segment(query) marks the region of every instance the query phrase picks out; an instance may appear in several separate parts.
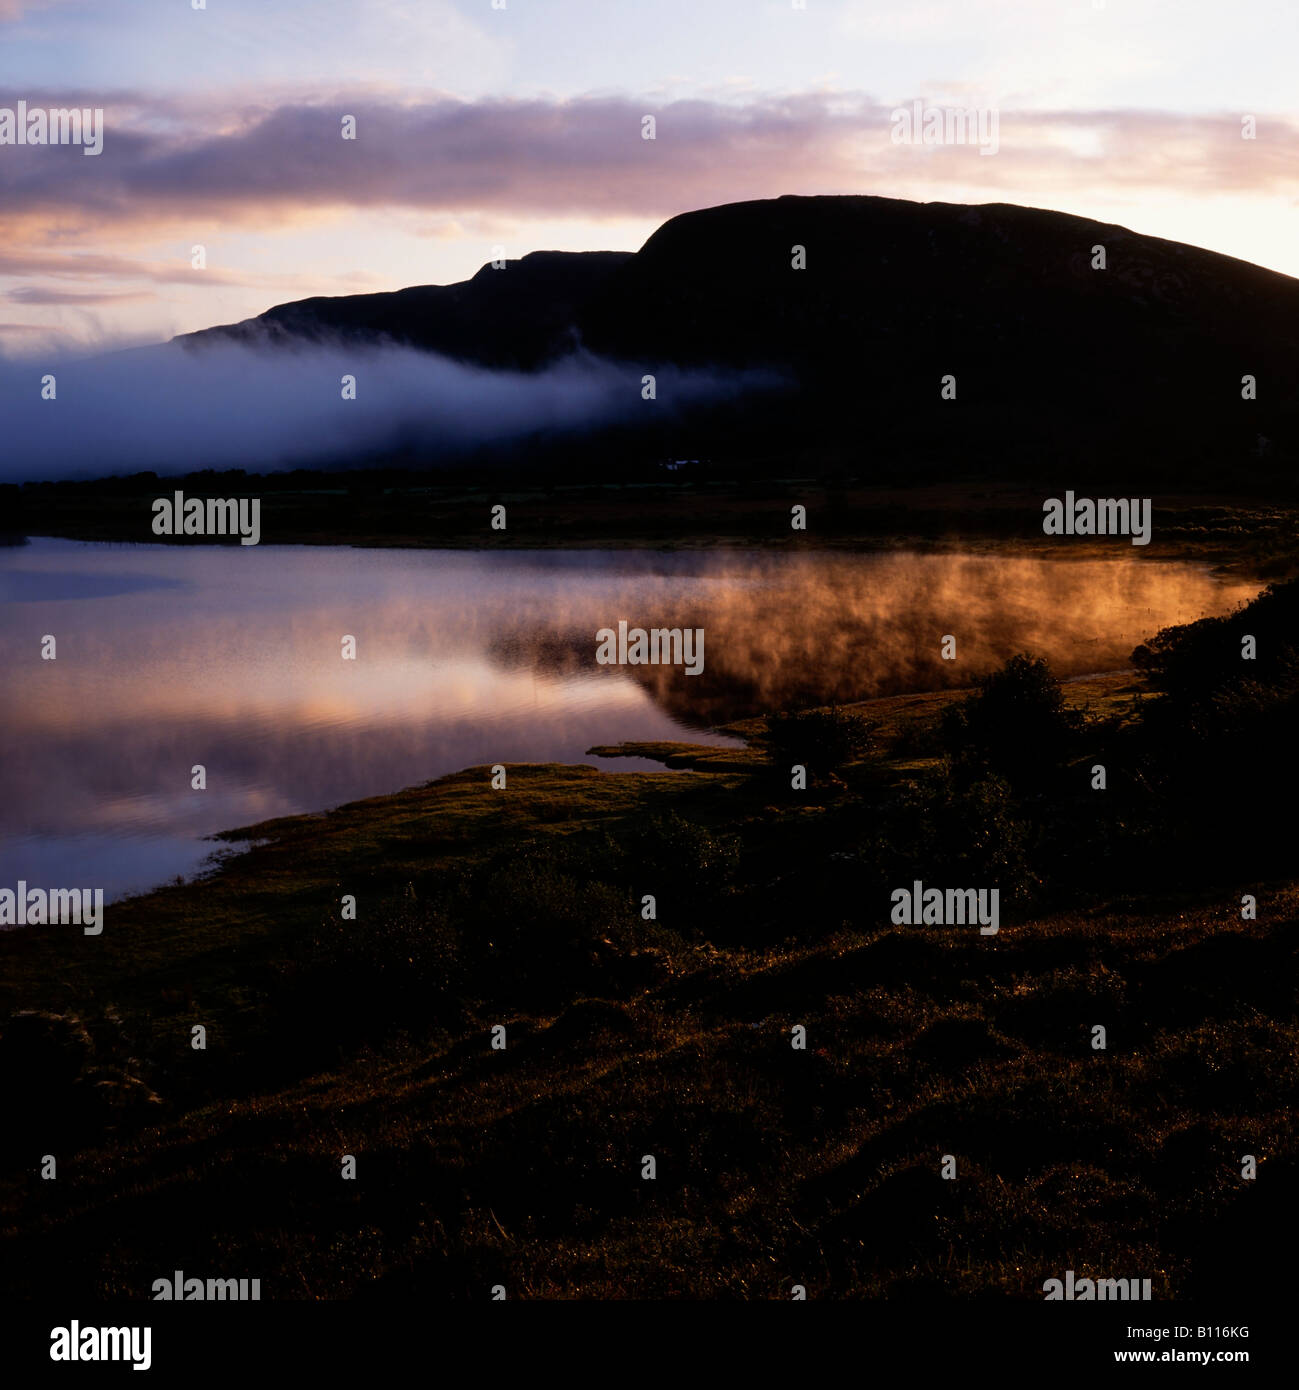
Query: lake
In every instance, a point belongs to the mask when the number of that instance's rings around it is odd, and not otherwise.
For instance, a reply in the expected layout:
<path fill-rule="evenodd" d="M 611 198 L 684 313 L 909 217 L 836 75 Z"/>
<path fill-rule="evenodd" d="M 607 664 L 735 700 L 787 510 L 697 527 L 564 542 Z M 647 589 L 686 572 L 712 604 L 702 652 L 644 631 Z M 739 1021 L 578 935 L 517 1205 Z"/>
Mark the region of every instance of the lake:
<path fill-rule="evenodd" d="M 774 709 L 967 683 L 1020 649 L 1047 656 L 1060 676 L 1125 666 L 1132 647 L 1165 625 L 1227 611 L 1256 594 L 1257 584 L 1218 581 L 1201 565 L 1137 559 L 1051 560 L 973 554 L 579 551 L 362 550 L 328 547 L 125 545 L 41 539 L 0 551 L 0 885 L 102 886 L 110 898 L 194 872 L 213 848 L 212 832 L 400 789 L 467 766 L 505 762 L 582 761 L 611 770 L 662 769 L 647 760 L 588 758 L 591 745 L 674 738 L 740 747 L 709 727 Z M 705 670 L 693 677 L 679 667 L 598 665 L 596 629 L 629 625 L 704 629 Z M 190 789 L 193 765 L 206 767 L 207 790 Z M 957 637 L 957 661 L 938 656 L 946 635 Z M 356 660 L 342 659 L 343 637 L 355 638 Z M 45 637 L 55 638 L 55 660 L 41 659 Z"/>

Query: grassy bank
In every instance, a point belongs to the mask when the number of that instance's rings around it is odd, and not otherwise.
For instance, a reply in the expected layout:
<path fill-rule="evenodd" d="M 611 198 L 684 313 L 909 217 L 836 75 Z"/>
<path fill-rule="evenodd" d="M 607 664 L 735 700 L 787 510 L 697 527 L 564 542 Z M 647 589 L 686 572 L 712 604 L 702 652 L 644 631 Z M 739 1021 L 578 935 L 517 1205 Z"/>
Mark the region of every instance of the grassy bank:
<path fill-rule="evenodd" d="M 766 477 L 742 481 L 658 472 L 638 481 L 549 483 L 531 477 L 484 487 L 480 481 L 431 483 L 427 474 L 284 475 L 206 474 L 164 480 L 148 475 L 81 483 L 34 484 L 0 490 L 0 531 L 107 541 L 159 542 L 151 529 L 153 499 L 181 490 L 188 496 L 255 496 L 261 499 L 261 542 L 386 547 L 737 547 L 1009 550 L 1029 554 L 1132 555 L 1127 538 L 1045 537 L 1041 530 L 1043 500 L 1060 492 L 1058 486 L 885 487 L 813 477 Z M 1204 561 L 1268 579 L 1288 576 L 1299 551 L 1299 506 L 1259 498 L 1201 494 L 1154 496 L 1151 543 L 1135 552 L 1147 557 Z M 790 529 L 791 506 L 807 507 L 807 530 Z M 506 529 L 491 529 L 492 508 L 506 507 Z"/>
<path fill-rule="evenodd" d="M 939 782 L 940 799 L 916 790 L 951 774 L 942 730 L 962 691 L 870 702 L 871 751 L 795 792 L 768 759 L 762 722 L 732 728 L 752 740 L 748 751 L 629 745 L 678 771 L 618 774 L 562 765 L 511 765 L 503 791 L 479 767 L 394 795 L 245 829 L 227 838 L 252 845 L 209 879 L 110 905 L 102 938 L 43 928 L 0 935 L 0 1013 L 46 1011 L 0 1032 L 0 1073 L 6 1080 L 0 1237 L 6 1294 L 42 1289 L 138 1298 L 169 1273 L 261 1277 L 264 1298 L 483 1297 L 498 1282 L 514 1297 L 785 1297 L 800 1282 L 814 1298 L 986 1294 L 1030 1299 L 1062 1273 L 1151 1277 L 1156 1297 L 1246 1295 L 1271 1277 L 1256 1255 L 1294 1215 L 1297 886 L 1283 874 L 1248 881 L 1259 915 L 1240 919 L 1241 883 L 1076 866 L 1055 823 L 1048 874 L 1010 852 L 1044 819 L 1074 816 L 1086 858 L 1088 791 L 1010 801 L 984 783 Z M 915 868 L 896 852 L 946 814 L 948 856 L 949 882 L 1003 882 L 1000 932 L 891 924 L 887 887 Z M 1064 706 L 1078 728 L 1061 768 L 1067 780 L 1136 731 L 1151 690 L 1129 672 L 1065 685 Z M 1241 1180 L 1242 1155 L 1258 1156 L 1259 1179 Z M 55 1182 L 38 1177 L 46 1153 L 59 1158 Z M 356 921 L 340 920 L 342 895 L 357 897 Z M 193 1025 L 207 1027 L 207 1050 L 191 1048 Z"/>

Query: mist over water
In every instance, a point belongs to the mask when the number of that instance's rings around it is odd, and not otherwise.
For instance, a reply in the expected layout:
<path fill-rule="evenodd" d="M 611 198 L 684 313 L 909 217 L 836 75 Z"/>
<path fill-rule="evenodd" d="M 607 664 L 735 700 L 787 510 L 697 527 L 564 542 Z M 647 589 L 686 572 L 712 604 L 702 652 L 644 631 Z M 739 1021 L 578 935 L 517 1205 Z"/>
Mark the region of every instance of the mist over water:
<path fill-rule="evenodd" d="M 195 349 L 171 342 L 81 358 L 48 355 L 0 362 L 0 393 L 6 432 L 0 482 L 90 477 L 151 470 L 167 476 L 204 468 L 244 468 L 254 473 L 296 466 L 354 466 L 358 458 L 404 449 L 418 449 L 428 456 L 544 432 L 548 435 L 612 425 L 652 408 L 658 418 L 769 383 L 771 374 L 656 369 L 659 396 L 650 407 L 641 397 L 642 370 L 579 352 L 537 372 L 494 371 L 399 346 L 313 346 L 271 351 L 234 343 L 209 343 Z M 55 399 L 41 398 L 45 376 L 54 376 Z M 355 377 L 355 399 L 343 398 L 343 377 Z"/>
<path fill-rule="evenodd" d="M 1133 646 L 1168 624 L 1226 611 L 1254 596 L 1257 585 L 1217 583 L 1201 566 L 1134 559 L 1077 561 L 910 554 L 376 551 L 331 548 L 116 545 L 40 540 L 0 553 L 0 695 L 7 717 L 0 731 L 0 884 L 81 882 L 121 893 L 193 871 L 213 847 L 202 835 L 406 787 L 468 766 L 526 761 L 588 762 L 618 770 L 659 769 L 648 761 L 587 758 L 591 745 L 678 737 L 727 745 L 738 741 L 699 732 L 710 725 L 786 707 L 968 683 L 1021 648 L 1048 657 L 1059 675 L 1123 666 Z M 695 678 L 674 667 L 597 666 L 595 631 L 623 619 L 633 625 L 704 627 L 706 668 Z M 957 636 L 958 662 L 938 659 L 943 635 Z M 190 767 L 206 766 L 208 791 L 190 790 Z M 57 637 L 57 660 L 39 659 L 44 634 Z M 356 637 L 358 660 L 341 660 L 343 635 Z"/>
<path fill-rule="evenodd" d="M 1124 667 L 1134 647 L 1165 626 L 1231 610 L 1255 596 L 1258 584 L 1216 580 L 1204 566 L 1130 559 L 1058 560 L 963 554 L 869 553 L 764 554 L 642 557 L 642 573 L 607 573 L 597 614 L 580 588 L 559 594 L 544 630 L 523 614 L 498 626 L 492 650 L 504 659 L 529 662 L 554 673 L 580 671 L 590 664 L 588 628 L 627 620 L 631 625 L 705 628 L 707 648 L 706 670 L 689 681 L 664 666 L 627 668 L 674 716 L 689 726 L 702 727 L 780 709 L 968 685 L 1022 649 L 1046 658 L 1060 677 Z M 948 633 L 957 639 L 957 660 L 941 659 L 941 641 Z"/>

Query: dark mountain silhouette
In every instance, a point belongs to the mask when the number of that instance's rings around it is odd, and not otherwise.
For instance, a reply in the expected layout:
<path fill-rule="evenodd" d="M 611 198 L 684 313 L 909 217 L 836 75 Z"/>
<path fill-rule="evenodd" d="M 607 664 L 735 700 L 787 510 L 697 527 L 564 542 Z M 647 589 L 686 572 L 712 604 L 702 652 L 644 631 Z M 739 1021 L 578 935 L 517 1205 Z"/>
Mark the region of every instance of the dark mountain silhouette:
<path fill-rule="evenodd" d="M 391 339 L 491 367 L 537 367 L 578 347 L 652 371 L 664 365 L 779 368 L 795 389 L 697 413 L 693 428 L 673 435 L 683 451 L 719 457 L 771 451 L 907 480 L 984 476 L 1040 476 L 1065 460 L 1080 469 L 1059 484 L 1083 489 L 1110 476 L 1132 488 L 1212 482 L 1224 486 L 1290 479 L 1299 449 L 1299 281 L 1224 255 L 1071 215 L 1010 205 L 923 204 L 876 197 L 785 197 L 705 209 L 671 219 L 636 254 L 539 252 L 458 285 L 297 302 L 234 326 L 187 336 L 191 345 L 226 337 L 277 345 L 326 339 Z M 942 399 L 942 379 L 954 375 L 956 399 Z M 1246 375 L 1256 378 L 1257 400 L 1241 396 Z M 792 268 L 795 247 L 805 247 L 806 269 Z M 1092 268 L 1096 247 L 1104 247 L 1105 269 Z"/>
<path fill-rule="evenodd" d="M 182 336 L 179 341 L 195 345 L 221 340 L 276 347 L 332 341 L 388 341 L 491 367 L 532 369 L 571 352 L 578 346 L 577 330 L 592 290 L 634 254 L 625 252 L 572 253 L 541 251 L 507 263 L 507 270 L 485 265 L 471 280 L 446 286 L 414 287 L 395 292 L 336 297 L 315 297 L 278 306 L 253 319 Z"/>

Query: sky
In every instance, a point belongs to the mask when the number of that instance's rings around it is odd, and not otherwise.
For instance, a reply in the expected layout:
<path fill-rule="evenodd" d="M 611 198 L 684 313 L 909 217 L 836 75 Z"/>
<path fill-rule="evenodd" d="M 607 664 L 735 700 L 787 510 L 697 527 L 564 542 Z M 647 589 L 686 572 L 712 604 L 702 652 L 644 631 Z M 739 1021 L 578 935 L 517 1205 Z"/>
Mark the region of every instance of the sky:
<path fill-rule="evenodd" d="M 1011 202 L 1066 211 L 1200 245 L 1299 276 L 1299 85 L 1293 80 L 1299 10 L 1292 0 L 1226 6 L 1210 0 L 772 0 L 205 0 L 0 0 L 0 107 L 103 109 L 103 151 L 0 143 L 0 354 L 19 357 L 165 340 L 174 334 L 249 317 L 287 300 L 464 280 L 494 257 L 538 250 L 636 249 L 667 217 L 702 206 L 786 194 L 870 194 L 926 201 Z M 999 143 L 991 158 L 972 146 L 895 143 L 892 111 L 916 102 L 996 111 Z M 342 139 L 343 117 L 355 117 L 356 140 Z M 656 118 L 655 140 L 642 139 L 644 116 Z"/>

